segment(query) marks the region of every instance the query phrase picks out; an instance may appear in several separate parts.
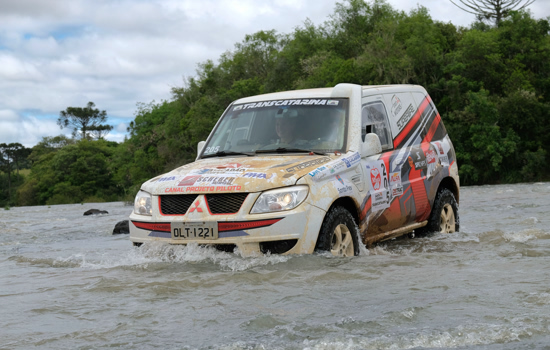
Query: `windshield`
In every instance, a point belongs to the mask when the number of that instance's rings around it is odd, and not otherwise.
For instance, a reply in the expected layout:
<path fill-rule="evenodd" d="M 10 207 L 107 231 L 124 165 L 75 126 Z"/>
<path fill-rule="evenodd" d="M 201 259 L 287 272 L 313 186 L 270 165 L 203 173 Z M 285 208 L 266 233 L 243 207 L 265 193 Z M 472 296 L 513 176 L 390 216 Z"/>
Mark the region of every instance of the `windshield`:
<path fill-rule="evenodd" d="M 252 155 L 256 153 L 283 152 L 298 152 L 309 151 L 326 153 L 335 151 L 344 152 L 348 119 L 348 99 L 288 99 L 232 105 L 224 115 L 204 148 L 202 157 L 213 156 L 221 156 L 238 153 Z"/>

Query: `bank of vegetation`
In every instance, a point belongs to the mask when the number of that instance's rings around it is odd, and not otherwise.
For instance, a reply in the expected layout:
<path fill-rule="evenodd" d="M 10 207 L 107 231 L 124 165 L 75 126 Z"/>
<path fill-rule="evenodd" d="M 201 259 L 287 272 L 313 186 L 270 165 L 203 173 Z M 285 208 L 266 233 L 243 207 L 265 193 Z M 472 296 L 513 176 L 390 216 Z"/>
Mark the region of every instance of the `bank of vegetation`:
<path fill-rule="evenodd" d="M 199 65 L 196 76 L 188 79 L 182 87 L 173 88 L 171 100 L 139 104 L 133 121 L 129 127 L 129 136 L 122 144 L 86 138 L 47 137 L 32 149 L 27 159 L 30 172 L 26 177 L 4 166 L 0 175 L 1 184 L 0 205 L 31 205 L 131 199 L 143 181 L 195 159 L 197 142 L 205 139 L 229 102 L 241 97 L 284 90 L 331 86 L 343 82 L 362 84 L 419 84 L 426 88 L 436 103 L 456 149 L 462 185 L 523 182 L 549 180 L 550 168 L 547 159 L 550 146 L 550 19 L 535 19 L 528 11 L 513 12 L 496 26 L 476 21 L 468 29 L 433 19 L 426 8 L 420 7 L 407 14 L 393 8 L 384 1 L 365 2 L 361 0 L 351 0 L 337 5 L 331 19 L 319 26 L 307 21 L 287 35 L 265 30 L 248 35 L 230 51 L 223 54 L 215 61 L 206 61 Z M 6 184 L 9 171 L 12 175 L 9 198 Z"/>

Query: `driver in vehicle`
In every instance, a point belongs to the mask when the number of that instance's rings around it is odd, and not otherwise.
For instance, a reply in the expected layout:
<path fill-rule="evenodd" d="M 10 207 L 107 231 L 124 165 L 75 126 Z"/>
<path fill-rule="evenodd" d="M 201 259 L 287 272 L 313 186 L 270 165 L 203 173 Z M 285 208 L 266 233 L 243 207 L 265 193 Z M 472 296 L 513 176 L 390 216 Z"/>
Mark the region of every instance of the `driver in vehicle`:
<path fill-rule="evenodd" d="M 278 137 L 277 144 L 292 145 L 296 142 L 296 127 L 298 116 L 298 114 L 296 110 L 281 109 L 275 117 L 275 126 L 276 132 Z"/>

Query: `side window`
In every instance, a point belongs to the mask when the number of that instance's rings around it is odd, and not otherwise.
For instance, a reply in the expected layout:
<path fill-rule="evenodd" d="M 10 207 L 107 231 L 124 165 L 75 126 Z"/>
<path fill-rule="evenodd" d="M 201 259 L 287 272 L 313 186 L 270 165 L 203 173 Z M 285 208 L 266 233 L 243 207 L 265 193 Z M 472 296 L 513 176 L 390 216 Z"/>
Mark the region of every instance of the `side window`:
<path fill-rule="evenodd" d="M 378 101 L 363 105 L 362 112 L 362 124 L 361 122 L 362 138 L 364 142 L 367 128 L 371 130 L 369 131 L 377 134 L 380 140 L 383 150 L 393 149 L 393 145 L 392 138 L 385 107 L 383 103 Z"/>

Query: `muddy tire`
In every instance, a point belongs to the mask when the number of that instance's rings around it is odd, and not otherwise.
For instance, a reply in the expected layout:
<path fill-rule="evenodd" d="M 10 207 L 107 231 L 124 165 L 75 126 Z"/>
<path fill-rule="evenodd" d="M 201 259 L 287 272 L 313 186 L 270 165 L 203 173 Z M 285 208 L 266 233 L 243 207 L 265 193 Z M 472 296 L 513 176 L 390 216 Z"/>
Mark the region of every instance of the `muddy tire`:
<path fill-rule="evenodd" d="M 330 209 L 325 218 L 321 227 L 315 250 L 318 251 L 329 251 L 335 256 L 344 257 L 359 255 L 359 247 L 358 240 L 359 230 L 357 224 L 349 211 L 343 207 L 337 206 Z"/>
<path fill-rule="evenodd" d="M 429 218 L 427 226 L 422 228 L 419 233 L 441 232 L 442 233 L 451 233 L 459 231 L 459 222 L 458 205 L 452 192 L 448 189 L 444 188 L 438 192 Z"/>

